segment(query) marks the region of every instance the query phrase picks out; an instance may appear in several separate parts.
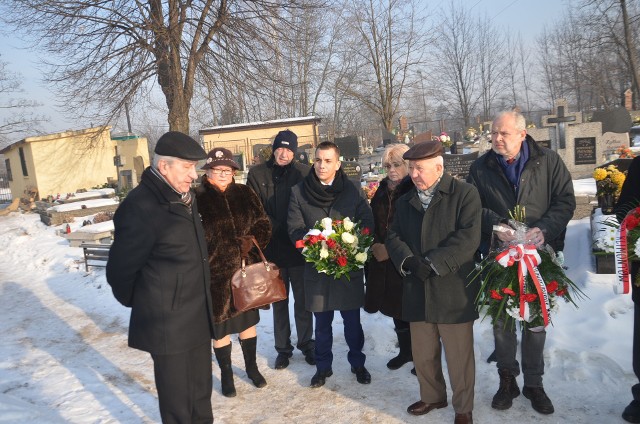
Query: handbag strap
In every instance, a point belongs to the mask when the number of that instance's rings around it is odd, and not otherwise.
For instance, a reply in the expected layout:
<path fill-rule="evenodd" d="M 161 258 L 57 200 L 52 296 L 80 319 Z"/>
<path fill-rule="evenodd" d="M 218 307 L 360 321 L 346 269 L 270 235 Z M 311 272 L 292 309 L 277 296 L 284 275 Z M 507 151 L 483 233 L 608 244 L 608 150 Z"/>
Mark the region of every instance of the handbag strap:
<path fill-rule="evenodd" d="M 253 243 L 258 250 L 262 263 L 267 264 L 268 262 L 261 249 L 255 237 L 252 234 L 251 239 Z M 241 267 L 243 271 L 246 267 L 246 263 L 245 258 L 241 259 Z"/>

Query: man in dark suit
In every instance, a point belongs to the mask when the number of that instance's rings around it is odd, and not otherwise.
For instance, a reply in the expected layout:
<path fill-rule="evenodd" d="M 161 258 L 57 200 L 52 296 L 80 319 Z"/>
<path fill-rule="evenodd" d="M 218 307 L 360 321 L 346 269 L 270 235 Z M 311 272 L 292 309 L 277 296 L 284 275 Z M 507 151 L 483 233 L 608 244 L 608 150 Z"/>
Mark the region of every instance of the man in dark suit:
<path fill-rule="evenodd" d="M 162 423 L 213 423 L 213 416 L 211 404 L 212 383 L 211 346 L 212 330 L 210 279 L 207 248 L 195 198 L 191 190 L 191 184 L 197 177 L 195 166 L 199 160 L 206 158 L 206 153 L 198 143 L 187 135 L 177 132 L 168 132 L 161 137 L 156 145 L 153 165 L 143 172 L 140 185 L 133 189 L 118 208 L 114 217 L 115 235 L 106 269 L 107 279 L 117 300 L 131 309 L 129 336 L 129 346 L 151 353 L 154 364 L 154 372 Z"/>

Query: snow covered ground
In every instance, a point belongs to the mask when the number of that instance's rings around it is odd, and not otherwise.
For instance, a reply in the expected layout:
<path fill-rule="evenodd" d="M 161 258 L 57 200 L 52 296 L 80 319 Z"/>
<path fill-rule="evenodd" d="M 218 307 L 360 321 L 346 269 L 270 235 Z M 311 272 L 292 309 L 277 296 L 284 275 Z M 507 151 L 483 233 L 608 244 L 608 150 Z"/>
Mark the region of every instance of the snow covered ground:
<path fill-rule="evenodd" d="M 0 312 L 0 423 L 160 423 L 153 379 L 152 362 L 148 354 L 127 347 L 128 310 L 115 301 L 106 282 L 103 268 L 92 268 L 85 273 L 81 248 L 70 248 L 67 241 L 55 233 L 56 227 L 46 227 L 36 214 L 12 213 L 0 219 L 0 297 L 2 301 Z M 581 302 L 579 310 L 562 303 L 547 336 L 545 387 L 556 408 L 554 415 L 544 416 L 533 411 L 528 400 L 520 395 L 508 411 L 497 411 L 490 408 L 491 398 L 499 386 L 495 363 L 485 363 L 493 348 L 493 336 L 488 320 L 475 322 L 475 348 L 477 372 L 474 418 L 476 423 L 623 423 L 620 414 L 631 399 L 630 388 L 636 381 L 631 365 L 633 305 L 629 295 L 614 295 L 612 288 L 614 275 L 596 275 L 591 250 L 589 219 L 571 221 L 568 230 L 565 255 L 569 275 L 590 297 Z M 305 363 L 302 354 L 296 351 L 289 368 L 275 371 L 271 311 L 262 311 L 258 332 L 258 363 L 269 384 L 263 389 L 256 389 L 246 377 L 241 351 L 234 338 L 233 359 L 238 396 L 229 400 L 220 394 L 219 371 L 214 362 L 214 390 L 212 401 L 216 423 L 445 423 L 454 421 L 452 406 L 430 412 L 426 417 L 412 417 L 406 413 L 406 407 L 419 399 L 418 384 L 409 364 L 396 371 L 387 370 L 385 364 L 396 352 L 392 320 L 379 314 L 361 313 L 366 339 L 364 350 L 372 379 L 370 386 L 357 384 L 347 362 L 340 315 L 334 321 L 334 374 L 321 389 L 307 387 L 315 369 Z M 593 189 L 590 182 L 575 182 L 576 192 L 586 194 Z"/>

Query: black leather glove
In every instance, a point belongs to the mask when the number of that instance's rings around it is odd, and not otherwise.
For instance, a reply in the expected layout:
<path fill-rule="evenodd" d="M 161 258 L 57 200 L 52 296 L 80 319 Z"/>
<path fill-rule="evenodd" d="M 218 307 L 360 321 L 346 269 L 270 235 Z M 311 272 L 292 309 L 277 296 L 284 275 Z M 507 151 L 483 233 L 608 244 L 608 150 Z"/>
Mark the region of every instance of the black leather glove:
<path fill-rule="evenodd" d="M 403 267 L 405 271 L 410 273 L 420 280 L 425 281 L 432 275 L 433 271 L 429 263 L 426 259 L 416 256 L 411 256 L 404 260 Z"/>
<path fill-rule="evenodd" d="M 240 247 L 241 258 L 245 259 L 248 258 L 250 250 L 252 249 L 254 245 L 252 239 L 253 241 L 253 236 L 241 236 L 236 238 L 238 242 Z"/>

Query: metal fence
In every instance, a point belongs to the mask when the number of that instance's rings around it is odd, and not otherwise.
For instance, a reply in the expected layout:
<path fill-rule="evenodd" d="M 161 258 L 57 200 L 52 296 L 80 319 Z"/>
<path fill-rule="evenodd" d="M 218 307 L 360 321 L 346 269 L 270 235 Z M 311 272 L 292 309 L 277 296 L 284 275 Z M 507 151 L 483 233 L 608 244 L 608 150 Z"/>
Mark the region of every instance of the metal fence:
<path fill-rule="evenodd" d="M 7 173 L 0 172 L 0 203 L 9 203 L 12 201 L 12 197 L 11 192 L 9 186 L 9 181 Z"/>

